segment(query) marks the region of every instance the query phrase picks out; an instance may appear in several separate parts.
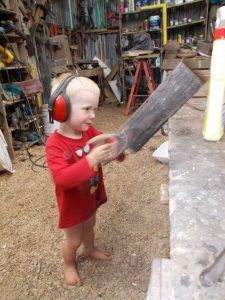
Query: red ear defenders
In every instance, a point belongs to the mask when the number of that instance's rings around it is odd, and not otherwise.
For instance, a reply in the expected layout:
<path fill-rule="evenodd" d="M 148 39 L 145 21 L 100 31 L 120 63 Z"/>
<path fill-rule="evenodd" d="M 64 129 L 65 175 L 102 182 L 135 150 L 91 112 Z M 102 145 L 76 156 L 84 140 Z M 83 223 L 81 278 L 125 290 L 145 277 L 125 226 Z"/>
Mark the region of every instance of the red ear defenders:
<path fill-rule="evenodd" d="M 65 91 L 67 86 L 71 80 L 77 77 L 77 75 L 70 75 L 64 79 L 53 93 L 50 98 L 49 109 L 48 107 L 49 113 L 49 117 L 50 123 L 53 123 L 54 121 L 55 120 L 59 122 L 64 122 L 69 118 L 71 106 L 69 97 L 68 96 Z"/>

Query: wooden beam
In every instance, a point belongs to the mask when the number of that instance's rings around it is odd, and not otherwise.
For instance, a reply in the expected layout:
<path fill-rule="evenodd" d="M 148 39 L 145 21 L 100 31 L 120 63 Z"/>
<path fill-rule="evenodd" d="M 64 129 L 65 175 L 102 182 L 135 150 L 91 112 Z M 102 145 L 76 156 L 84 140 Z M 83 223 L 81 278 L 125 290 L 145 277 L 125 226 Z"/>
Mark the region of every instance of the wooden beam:
<path fill-rule="evenodd" d="M 163 60 L 162 69 L 165 70 L 172 70 L 176 68 L 178 64 L 182 61 L 185 64 L 191 69 L 210 69 L 211 57 L 193 57 L 195 58 L 183 59 L 165 59 Z"/>

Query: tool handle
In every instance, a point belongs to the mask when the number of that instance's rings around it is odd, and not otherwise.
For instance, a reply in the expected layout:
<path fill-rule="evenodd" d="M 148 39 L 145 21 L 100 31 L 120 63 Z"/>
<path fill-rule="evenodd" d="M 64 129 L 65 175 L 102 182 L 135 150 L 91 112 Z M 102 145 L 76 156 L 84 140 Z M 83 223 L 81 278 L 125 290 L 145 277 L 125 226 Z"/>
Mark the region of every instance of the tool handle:
<path fill-rule="evenodd" d="M 91 139 L 87 142 L 88 145 L 91 144 L 97 145 L 102 144 L 106 142 L 107 143 L 111 143 L 117 141 L 117 136 L 114 134 L 103 134 L 96 136 Z M 116 159 L 118 162 L 122 162 L 125 158 L 125 154 L 123 153 L 119 154 L 116 158 Z"/>
<path fill-rule="evenodd" d="M 215 260 L 213 264 L 201 272 L 200 277 L 201 284 L 204 286 L 210 286 L 217 282 L 218 280 L 225 270 L 225 249 L 223 249 L 223 250 Z"/>
<path fill-rule="evenodd" d="M 91 139 L 87 142 L 87 145 L 92 144 L 97 145 L 105 143 L 108 139 L 113 138 L 115 138 L 115 134 L 103 134 L 96 136 Z"/>

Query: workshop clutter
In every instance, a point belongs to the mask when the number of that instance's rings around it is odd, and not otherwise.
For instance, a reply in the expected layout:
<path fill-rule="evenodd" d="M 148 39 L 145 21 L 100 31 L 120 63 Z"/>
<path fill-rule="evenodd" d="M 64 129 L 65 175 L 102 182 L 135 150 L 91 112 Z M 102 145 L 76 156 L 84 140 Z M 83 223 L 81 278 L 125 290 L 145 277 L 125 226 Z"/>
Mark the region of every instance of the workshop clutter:
<path fill-rule="evenodd" d="M 142 7 L 145 7 L 151 5 L 163 3 L 162 1 L 158 0 L 142 0 L 138 1 L 132 0 L 120 0 L 120 12 L 123 13 L 138 11 L 140 11 Z"/>

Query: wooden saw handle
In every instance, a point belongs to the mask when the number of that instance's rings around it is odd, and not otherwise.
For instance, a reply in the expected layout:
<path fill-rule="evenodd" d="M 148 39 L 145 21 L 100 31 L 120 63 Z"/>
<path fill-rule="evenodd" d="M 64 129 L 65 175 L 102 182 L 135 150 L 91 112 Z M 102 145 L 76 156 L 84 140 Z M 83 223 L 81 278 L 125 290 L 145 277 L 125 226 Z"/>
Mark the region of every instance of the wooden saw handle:
<path fill-rule="evenodd" d="M 101 144 L 105 143 L 108 139 L 110 139 L 115 138 L 116 140 L 116 135 L 114 134 L 102 134 L 97 136 L 96 136 L 91 139 L 87 142 L 87 145 L 92 144 L 98 145 Z"/>

